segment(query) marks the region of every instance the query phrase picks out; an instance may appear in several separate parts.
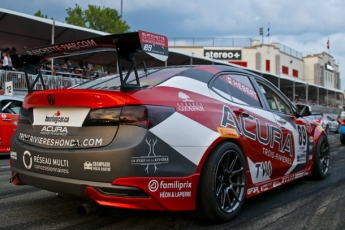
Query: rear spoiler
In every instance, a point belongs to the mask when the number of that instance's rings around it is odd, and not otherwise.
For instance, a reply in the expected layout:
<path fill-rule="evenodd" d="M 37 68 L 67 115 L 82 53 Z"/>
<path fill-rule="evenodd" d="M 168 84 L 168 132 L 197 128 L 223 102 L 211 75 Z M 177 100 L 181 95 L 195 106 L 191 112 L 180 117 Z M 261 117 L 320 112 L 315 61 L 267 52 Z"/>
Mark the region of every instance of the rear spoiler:
<path fill-rule="evenodd" d="M 45 87 L 40 69 L 40 64 L 53 58 L 58 58 L 105 51 L 115 51 L 117 54 L 117 60 L 119 68 L 119 74 L 121 82 L 121 91 L 128 91 L 140 89 L 140 85 L 137 70 L 137 66 L 135 58 L 135 54 L 138 52 L 144 52 L 153 57 L 161 61 L 166 61 L 169 53 L 168 48 L 168 39 L 164 36 L 140 30 L 141 31 L 120 34 L 116 34 L 103 36 L 66 42 L 57 44 L 53 44 L 20 51 L 14 59 L 16 68 L 23 68 L 24 70 L 28 89 L 28 93 L 33 92 L 35 84 L 40 80 L 44 90 Z M 125 77 L 123 76 L 122 69 L 122 60 L 130 61 L 131 65 Z M 134 69 L 135 73 L 136 79 L 136 84 L 128 84 L 127 81 L 130 74 Z M 36 79 L 30 84 L 28 73 L 37 75 Z"/>

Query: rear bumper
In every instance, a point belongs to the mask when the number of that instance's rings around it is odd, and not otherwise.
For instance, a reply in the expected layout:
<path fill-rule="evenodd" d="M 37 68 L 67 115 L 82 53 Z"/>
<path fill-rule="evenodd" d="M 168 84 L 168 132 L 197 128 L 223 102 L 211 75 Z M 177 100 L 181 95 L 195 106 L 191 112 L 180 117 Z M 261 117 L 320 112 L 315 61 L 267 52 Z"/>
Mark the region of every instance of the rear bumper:
<path fill-rule="evenodd" d="M 88 198 L 96 202 L 100 205 L 122 208 L 148 210 L 177 211 L 184 211 L 195 210 L 195 204 L 198 180 L 200 175 L 196 174 L 188 177 L 174 178 L 163 178 L 165 177 L 155 178 L 138 177 L 130 178 L 120 178 L 111 183 L 105 183 L 71 179 L 58 177 L 30 172 L 23 170 L 12 168 L 13 183 L 18 185 L 25 184 L 29 184 L 36 187 L 50 191 L 64 194 L 68 194 Z"/>
<path fill-rule="evenodd" d="M 9 156 L 10 154 L 10 152 L 0 152 L 0 156 Z"/>

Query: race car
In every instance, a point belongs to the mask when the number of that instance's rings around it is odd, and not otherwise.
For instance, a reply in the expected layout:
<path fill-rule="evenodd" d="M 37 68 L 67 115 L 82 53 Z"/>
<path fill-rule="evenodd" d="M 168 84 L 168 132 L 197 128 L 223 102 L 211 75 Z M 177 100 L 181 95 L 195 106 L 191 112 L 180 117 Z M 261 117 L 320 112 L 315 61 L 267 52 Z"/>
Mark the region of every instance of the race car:
<path fill-rule="evenodd" d="M 5 95 L 1 95 L 0 93 L 0 156 L 9 156 L 10 154 L 10 140 L 13 133 L 17 126 L 19 114 L 19 111 L 22 105 L 22 100 L 21 98 Z"/>
<path fill-rule="evenodd" d="M 11 183 L 18 185 L 26 184 L 58 193 L 75 195 L 88 198 L 98 205 L 132 209 L 180 211 L 194 211 L 199 216 L 214 221 L 229 221 L 239 213 L 245 199 L 308 175 L 323 179 L 329 173 L 330 155 L 328 139 L 322 127 L 304 117 L 310 114 L 310 108 L 306 106 L 296 108 L 282 92 L 267 80 L 244 69 L 226 65 L 204 65 L 164 66 L 168 56 L 168 39 L 164 36 L 143 31 L 129 33 L 109 35 L 35 48 L 19 52 L 26 73 L 37 74 L 37 79 L 28 86 L 28 92 L 20 112 L 20 122 L 11 142 Z M 45 89 L 39 66 L 40 62 L 55 58 L 99 51 L 116 52 L 119 74 L 96 79 L 69 89 L 34 91 L 34 83 L 40 81 Z M 136 53 L 144 53 L 163 62 L 163 67 L 137 69 Z M 132 63 L 127 72 L 121 71 L 123 62 Z"/>

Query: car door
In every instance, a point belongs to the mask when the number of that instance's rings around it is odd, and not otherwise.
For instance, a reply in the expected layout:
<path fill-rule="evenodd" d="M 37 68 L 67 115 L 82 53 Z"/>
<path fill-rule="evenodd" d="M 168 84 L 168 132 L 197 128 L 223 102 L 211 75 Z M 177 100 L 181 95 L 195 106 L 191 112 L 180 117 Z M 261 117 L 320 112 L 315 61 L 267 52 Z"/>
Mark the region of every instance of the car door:
<path fill-rule="evenodd" d="M 276 157 L 280 162 L 280 169 L 282 174 L 286 175 L 304 169 L 308 161 L 307 156 L 308 143 L 307 126 L 310 123 L 304 118 L 296 118 L 293 112 L 292 105 L 282 92 L 269 83 L 264 81 L 257 80 L 263 94 L 266 99 L 269 109 L 273 114 L 280 131 L 276 132 L 277 136 L 275 142 L 280 146 L 278 152 L 276 153 Z"/>
<path fill-rule="evenodd" d="M 241 73 L 223 73 L 216 78 L 211 84 L 211 89 L 219 95 L 218 99 L 229 103 L 224 103 L 223 108 L 223 118 L 221 121 L 220 133 L 231 133 L 234 138 L 240 143 L 244 151 L 250 175 L 249 175 L 252 186 L 250 182 L 248 187 L 258 188 L 257 186 L 280 176 L 278 162 L 275 158 L 274 153 L 278 151 L 278 145 L 272 143 L 272 133 L 277 127 L 275 119 L 272 112 L 263 108 L 261 101 L 250 77 Z M 248 195 L 260 191 L 256 190 L 248 190 Z M 221 97 L 226 99 L 222 100 Z"/>
<path fill-rule="evenodd" d="M 10 142 L 11 137 L 15 130 L 17 126 L 19 110 L 20 110 L 22 103 L 20 100 L 17 100 L 5 99 L 0 101 L 0 153 L 5 153 L 9 152 Z"/>

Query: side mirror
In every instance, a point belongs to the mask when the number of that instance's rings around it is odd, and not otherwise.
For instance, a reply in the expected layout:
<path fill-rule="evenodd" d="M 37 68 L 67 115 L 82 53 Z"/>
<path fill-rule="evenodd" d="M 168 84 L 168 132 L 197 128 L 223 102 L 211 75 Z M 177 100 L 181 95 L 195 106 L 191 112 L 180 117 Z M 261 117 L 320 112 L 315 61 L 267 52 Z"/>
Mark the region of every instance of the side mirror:
<path fill-rule="evenodd" d="M 296 107 L 297 111 L 297 114 L 295 114 L 299 117 L 307 116 L 311 115 L 311 111 L 312 111 L 310 106 L 306 105 L 302 105 L 298 104 Z"/>

